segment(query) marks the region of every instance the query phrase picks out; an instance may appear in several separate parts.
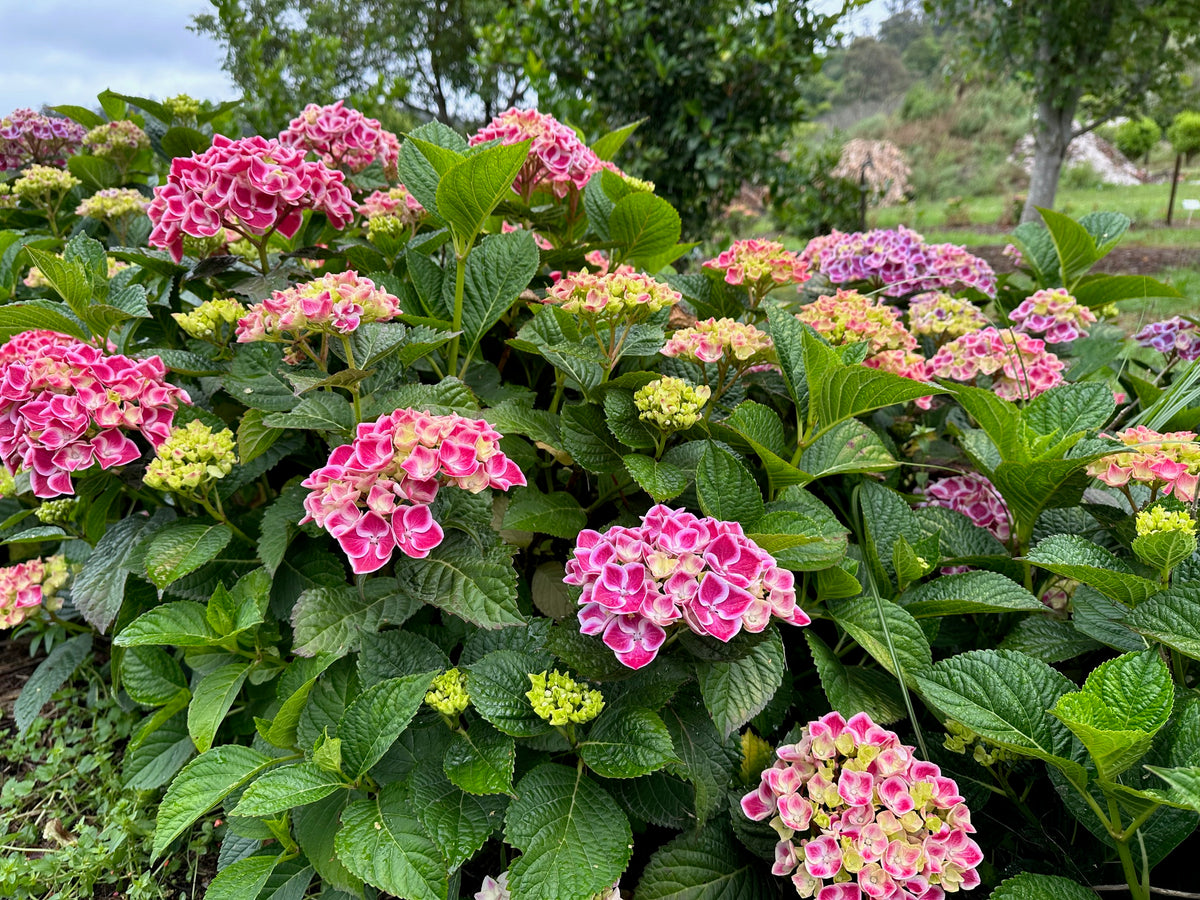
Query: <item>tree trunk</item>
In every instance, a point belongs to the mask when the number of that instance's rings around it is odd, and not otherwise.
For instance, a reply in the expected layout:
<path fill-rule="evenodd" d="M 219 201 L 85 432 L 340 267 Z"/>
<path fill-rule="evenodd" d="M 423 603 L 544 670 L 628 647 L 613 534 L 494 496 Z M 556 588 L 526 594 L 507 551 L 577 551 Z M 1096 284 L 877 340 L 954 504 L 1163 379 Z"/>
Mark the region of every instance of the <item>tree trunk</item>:
<path fill-rule="evenodd" d="M 1038 207 L 1052 208 L 1066 152 L 1072 136 L 1072 125 L 1078 97 L 1070 97 L 1062 107 L 1046 100 L 1039 102 L 1035 138 L 1035 152 L 1028 193 L 1021 218 L 1021 223 L 1039 220 Z"/>

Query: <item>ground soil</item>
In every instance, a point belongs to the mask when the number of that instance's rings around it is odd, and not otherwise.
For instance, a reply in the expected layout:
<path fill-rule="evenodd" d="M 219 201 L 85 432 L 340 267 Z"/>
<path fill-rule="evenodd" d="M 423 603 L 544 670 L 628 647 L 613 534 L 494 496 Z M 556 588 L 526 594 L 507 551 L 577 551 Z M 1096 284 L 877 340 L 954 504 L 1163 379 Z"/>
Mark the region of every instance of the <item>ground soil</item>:
<path fill-rule="evenodd" d="M 1092 271 L 1115 274 L 1156 275 L 1173 268 L 1191 268 L 1200 269 L 1200 249 L 1192 247 L 1158 247 L 1127 245 L 1117 247 L 1095 265 Z M 983 258 L 999 273 L 1011 272 L 1013 268 L 1010 260 L 1002 255 L 1005 244 L 970 247 L 971 252 Z"/>
<path fill-rule="evenodd" d="M 0 640 L 0 717 L 11 715 L 15 701 L 25 683 L 44 657 L 31 658 L 27 643 L 8 640 Z"/>

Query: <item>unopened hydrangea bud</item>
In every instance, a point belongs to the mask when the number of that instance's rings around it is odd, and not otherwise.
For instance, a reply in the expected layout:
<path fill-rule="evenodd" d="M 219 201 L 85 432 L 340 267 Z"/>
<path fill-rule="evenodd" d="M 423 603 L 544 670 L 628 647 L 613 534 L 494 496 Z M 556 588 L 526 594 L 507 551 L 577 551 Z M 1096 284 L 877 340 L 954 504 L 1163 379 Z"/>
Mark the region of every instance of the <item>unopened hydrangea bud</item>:
<path fill-rule="evenodd" d="M 230 332 L 247 310 L 237 301 L 226 297 L 207 301 L 187 313 L 173 313 L 172 317 L 187 334 L 198 339 L 223 343 L 223 325 L 229 326 Z"/>
<path fill-rule="evenodd" d="M 16 495 L 16 484 L 15 479 L 12 474 L 7 471 L 8 470 L 0 466 L 0 498 L 9 497 Z"/>
<path fill-rule="evenodd" d="M 163 99 L 160 103 L 174 119 L 182 120 L 195 118 L 202 109 L 201 102 L 184 93 Z"/>
<path fill-rule="evenodd" d="M 1196 535 L 1196 521 L 1185 511 L 1169 511 L 1161 506 L 1157 506 L 1139 512 L 1136 518 L 1136 528 L 1138 536 L 1170 532 L 1176 532 L 1188 535 Z"/>
<path fill-rule="evenodd" d="M 100 191 L 82 201 L 76 209 L 76 214 L 99 220 L 114 220 L 126 215 L 143 215 L 150 202 L 141 193 L 134 189 L 110 188 Z"/>
<path fill-rule="evenodd" d="M 1169 511 L 1160 505 L 1138 512 L 1136 519 L 1137 536 L 1131 543 L 1132 549 L 1140 561 L 1159 570 L 1165 580 L 1173 568 L 1195 554 L 1197 548 L 1196 521 L 1185 511 Z"/>
<path fill-rule="evenodd" d="M 12 193 L 12 188 L 8 183 L 0 182 L 0 210 L 16 208 L 19 200 L 18 196 Z"/>
<path fill-rule="evenodd" d="M 554 670 L 554 671 L 528 675 L 532 686 L 526 695 L 538 716 L 555 726 L 563 726 L 569 723 L 582 724 L 594 719 L 605 706 L 601 691 L 584 687 L 569 676 Z"/>
<path fill-rule="evenodd" d="M 665 432 L 685 430 L 696 424 L 701 418 L 700 411 L 711 395 L 711 390 L 708 386 L 693 387 L 681 379 L 670 377 L 663 377 L 650 382 L 634 394 L 634 400 L 640 419 Z"/>
<path fill-rule="evenodd" d="M 43 165 L 32 165 L 13 184 L 13 190 L 22 200 L 33 205 L 37 205 L 47 202 L 54 196 L 65 193 L 81 184 L 80 180 L 65 170 Z"/>
<path fill-rule="evenodd" d="M 35 516 L 42 522 L 49 525 L 61 525 L 70 522 L 79 503 L 78 498 L 60 498 L 62 499 L 47 500 L 35 509 Z"/>
<path fill-rule="evenodd" d="M 461 714 L 467 707 L 470 701 L 467 689 L 467 679 L 465 674 L 455 667 L 436 677 L 425 697 L 425 703 L 441 714 L 453 718 Z"/>
<path fill-rule="evenodd" d="M 371 216 L 367 221 L 367 238 L 373 242 L 383 238 L 399 239 L 407 235 L 411 227 L 398 217 L 389 215 Z"/>
<path fill-rule="evenodd" d="M 195 497 L 204 494 L 212 483 L 228 475 L 236 462 L 233 433 L 227 429 L 216 432 L 198 420 L 193 420 L 184 427 L 174 429 L 168 439 L 159 447 L 144 476 L 144 483 L 151 488 Z"/>
<path fill-rule="evenodd" d="M 88 131 L 83 140 L 83 147 L 92 155 L 105 158 L 123 160 L 128 159 L 141 150 L 150 146 L 149 138 L 143 130 L 134 122 L 126 120 L 118 120 L 102 124 Z"/>

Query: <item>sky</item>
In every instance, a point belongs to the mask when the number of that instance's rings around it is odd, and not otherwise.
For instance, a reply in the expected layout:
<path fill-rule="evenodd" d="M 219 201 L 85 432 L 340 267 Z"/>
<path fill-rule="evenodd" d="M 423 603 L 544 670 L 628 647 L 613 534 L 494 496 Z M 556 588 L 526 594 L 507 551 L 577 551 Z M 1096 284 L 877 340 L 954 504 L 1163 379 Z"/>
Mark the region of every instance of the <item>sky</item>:
<path fill-rule="evenodd" d="M 0 29 L 9 38 L 0 57 L 0 118 L 14 108 L 67 104 L 96 107 L 95 96 L 106 88 L 120 93 L 157 99 L 184 92 L 201 99 L 222 100 L 235 98 L 239 94 L 220 67 L 221 57 L 217 43 L 186 30 L 194 14 L 210 9 L 208 0 L 120 0 L 114 4 L 89 0 L 0 0 Z M 872 0 L 868 8 L 854 14 L 853 31 L 870 31 L 884 15 L 884 0 Z M 841 0 L 816 0 L 821 9 L 837 8 Z"/>

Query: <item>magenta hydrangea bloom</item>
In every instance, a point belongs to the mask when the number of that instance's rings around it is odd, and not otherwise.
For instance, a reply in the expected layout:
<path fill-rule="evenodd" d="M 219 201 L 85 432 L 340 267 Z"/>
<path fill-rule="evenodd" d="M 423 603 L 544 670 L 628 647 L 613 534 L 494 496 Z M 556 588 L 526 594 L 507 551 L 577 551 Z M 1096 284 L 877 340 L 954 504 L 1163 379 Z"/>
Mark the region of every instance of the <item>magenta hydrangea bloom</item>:
<path fill-rule="evenodd" d="M 658 505 L 649 510 L 638 527 L 615 526 L 602 533 L 587 529 L 580 534 L 571 560 L 567 562 L 564 583 L 582 587 L 578 616 L 583 634 L 599 635 L 624 665 L 637 670 L 651 662 L 666 639 L 668 628 L 681 621 L 694 632 L 727 642 L 743 629 L 754 634 L 765 630 L 773 615 L 793 625 L 809 625 L 810 619 L 796 604 L 793 573 L 778 566 L 773 557 L 745 536 L 739 523 L 698 517 L 684 510 Z"/>
<path fill-rule="evenodd" d="M 799 897 L 825 900 L 943 900 L 946 894 L 978 887 L 982 851 L 969 835 L 975 832 L 968 809 L 954 780 L 942 775 L 938 765 L 916 759 L 914 747 L 902 744 L 898 735 L 877 725 L 863 712 L 847 720 L 834 711 L 804 727 L 799 742 L 776 749 L 777 762 L 761 774 L 758 788 L 741 798 L 742 812 L 753 821 L 768 820 L 779 836 L 772 873 L 790 877 Z"/>
<path fill-rule="evenodd" d="M 512 108 L 502 113 L 468 139 L 471 146 L 497 140 L 505 146 L 528 140 L 532 142 L 528 159 L 513 184 L 514 191 L 527 200 L 537 188 L 547 187 L 559 198 L 565 197 L 572 190 L 581 191 L 587 183 L 603 166 L 596 154 L 581 141 L 573 129 L 550 116 L 533 109 Z"/>
<path fill-rule="evenodd" d="M 1082 305 L 1062 287 L 1050 290 L 1039 290 L 1025 300 L 1009 314 L 1014 330 L 1033 335 L 1041 335 L 1047 343 L 1067 343 L 1087 335 L 1088 326 L 1096 323 L 1097 318 L 1090 309 Z"/>
<path fill-rule="evenodd" d="M 1148 324 L 1132 336 L 1143 346 L 1150 347 L 1168 355 L 1175 354 L 1183 361 L 1193 361 L 1200 358 L 1200 326 L 1182 317 L 1176 316 L 1168 319 Z"/>
<path fill-rule="evenodd" d="M 156 188 L 148 213 L 154 225 L 149 238 L 150 245 L 169 250 L 176 261 L 182 259 L 184 235 L 208 239 L 228 228 L 245 236 L 260 239 L 276 231 L 290 239 L 301 226 L 303 210 L 310 209 L 324 213 L 335 228 L 343 228 L 353 220 L 354 208 L 342 172 L 330 169 L 322 163 L 305 161 L 305 151 L 257 136 L 236 140 L 215 134 L 212 146 L 202 153 L 173 159 L 166 184 Z"/>
<path fill-rule="evenodd" d="M 377 159 L 381 162 L 389 179 L 396 178 L 400 145 L 398 137 L 385 129 L 377 119 L 370 118 L 357 110 L 345 107 L 342 100 L 330 105 L 308 104 L 300 115 L 290 121 L 287 129 L 280 133 L 278 140 L 283 145 L 314 152 L 325 165 L 333 169 L 344 167 L 353 173 L 360 172 Z"/>
<path fill-rule="evenodd" d="M 1010 514 L 1006 502 L 989 480 L 981 474 L 974 472 L 966 472 L 962 474 L 939 479 L 929 483 L 925 490 L 927 502 L 920 505 L 941 506 L 964 514 L 977 526 L 987 530 L 1000 541 L 1007 541 L 1011 533 Z"/>
<path fill-rule="evenodd" d="M 103 469 L 129 464 L 142 456 L 141 448 L 124 432 L 138 432 L 156 448 L 169 437 L 178 402 L 190 402 L 185 392 L 165 381 L 165 367 L 158 355 L 139 361 L 120 355 L 108 355 L 94 347 L 51 332 L 36 332 L 20 336 L 0 347 L 0 459 L 12 475 L 23 467 L 29 471 L 33 493 L 41 499 L 74 493 L 71 474 L 98 465 Z"/>
<path fill-rule="evenodd" d="M 308 334 L 351 334 L 363 323 L 391 320 L 401 313 L 398 298 L 377 287 L 373 281 L 352 271 L 329 273 L 318 279 L 283 290 L 272 292 L 272 296 L 252 306 L 237 324 L 237 342 L 243 343 L 267 340 L 303 340 Z"/>
<path fill-rule="evenodd" d="M 67 118 L 45 116 L 28 108 L 19 108 L 0 120 L 0 170 L 13 170 L 32 164 L 65 165 L 67 157 L 78 151 L 87 131 L 82 126 Z"/>
<path fill-rule="evenodd" d="M 304 501 L 306 513 L 300 524 L 313 520 L 338 540 L 357 575 L 382 569 L 395 550 L 414 558 L 423 558 L 443 540 L 443 532 L 429 508 L 441 487 L 453 485 L 476 494 L 488 488 L 506 489 L 527 484 L 524 474 L 497 446 L 501 436 L 484 420 L 468 419 L 458 415 L 435 415 L 410 409 L 400 409 L 374 422 L 359 424 L 354 442 L 334 449 L 326 466 L 314 471 L 302 484 L 311 491 Z"/>
<path fill-rule="evenodd" d="M 990 296 L 995 296 L 996 284 L 995 273 L 987 262 L 952 244 L 927 245 L 921 235 L 900 225 L 895 229 L 881 229 L 867 232 L 845 233 L 837 231 L 811 240 L 799 258 L 810 268 L 818 270 L 834 284 L 865 281 L 884 285 L 884 294 L 891 296 L 946 289 L 959 284 L 973 287 Z"/>

